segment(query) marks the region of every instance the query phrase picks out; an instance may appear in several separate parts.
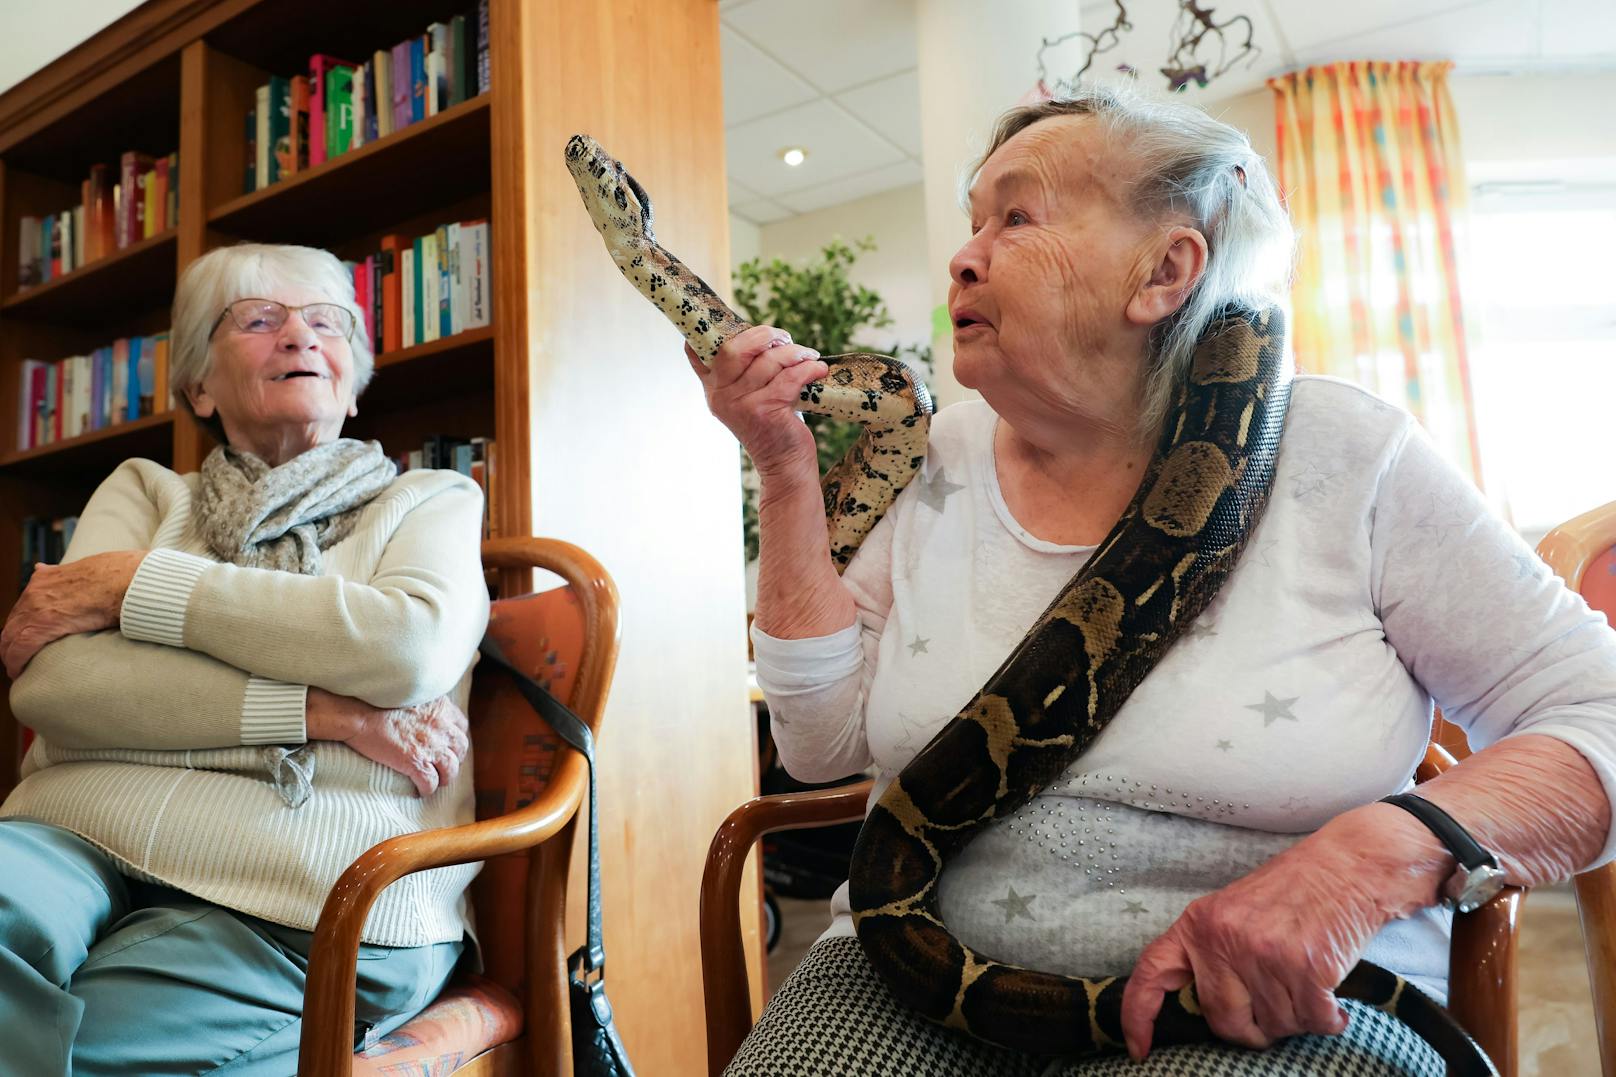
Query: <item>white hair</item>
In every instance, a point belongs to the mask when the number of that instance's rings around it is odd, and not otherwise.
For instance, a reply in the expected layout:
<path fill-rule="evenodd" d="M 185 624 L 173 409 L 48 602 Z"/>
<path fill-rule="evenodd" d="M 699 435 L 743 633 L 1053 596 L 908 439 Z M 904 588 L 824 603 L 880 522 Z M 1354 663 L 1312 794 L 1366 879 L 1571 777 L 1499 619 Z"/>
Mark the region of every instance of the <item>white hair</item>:
<path fill-rule="evenodd" d="M 999 119 L 987 151 L 970 173 L 972 183 L 989 157 L 1017 133 L 1046 118 L 1070 115 L 1092 116 L 1104 124 L 1115 145 L 1125 148 L 1138 167 L 1126 196 L 1135 212 L 1150 220 L 1186 216 L 1207 240 L 1208 256 L 1204 272 L 1178 310 L 1154 328 L 1142 400 L 1140 434 L 1152 438 L 1163 423 L 1175 387 L 1187 374 L 1196 343 L 1208 326 L 1230 305 L 1263 308 L 1283 302 L 1291 271 L 1294 233 L 1263 160 L 1242 132 L 1181 101 L 1149 99 L 1135 91 L 1102 86 L 1084 86 L 1068 97 L 1009 110 Z"/>
<path fill-rule="evenodd" d="M 169 376 L 172 396 L 188 410 L 192 407 L 185 391 L 202 384 L 212 366 L 211 332 L 227 305 L 241 298 L 269 297 L 282 287 L 304 287 L 321 294 L 326 300 L 348 308 L 355 316 L 355 328 L 350 344 L 353 360 L 355 397 L 362 393 L 373 375 L 374 357 L 364 318 L 358 309 L 351 274 L 329 251 L 304 246 L 246 243 L 214 249 L 190 264 L 179 279 L 172 311 Z"/>

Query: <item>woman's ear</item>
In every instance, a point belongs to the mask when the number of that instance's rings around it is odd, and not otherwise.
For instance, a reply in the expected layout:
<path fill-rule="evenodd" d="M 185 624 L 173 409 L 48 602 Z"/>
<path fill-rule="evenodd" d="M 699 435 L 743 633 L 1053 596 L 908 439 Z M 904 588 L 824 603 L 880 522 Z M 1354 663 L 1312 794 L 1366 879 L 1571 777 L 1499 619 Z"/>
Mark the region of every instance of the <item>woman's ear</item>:
<path fill-rule="evenodd" d="M 211 397 L 201 385 L 197 384 L 184 390 L 185 394 L 191 405 L 193 411 L 199 419 L 207 419 L 213 416 L 217 408 Z"/>
<path fill-rule="evenodd" d="M 1207 259 L 1207 243 L 1198 229 L 1181 225 L 1167 229 L 1160 237 L 1146 278 L 1142 281 L 1129 302 L 1127 312 L 1129 320 L 1139 326 L 1153 326 L 1175 313 L 1184 303 L 1193 287 L 1204 273 Z"/>

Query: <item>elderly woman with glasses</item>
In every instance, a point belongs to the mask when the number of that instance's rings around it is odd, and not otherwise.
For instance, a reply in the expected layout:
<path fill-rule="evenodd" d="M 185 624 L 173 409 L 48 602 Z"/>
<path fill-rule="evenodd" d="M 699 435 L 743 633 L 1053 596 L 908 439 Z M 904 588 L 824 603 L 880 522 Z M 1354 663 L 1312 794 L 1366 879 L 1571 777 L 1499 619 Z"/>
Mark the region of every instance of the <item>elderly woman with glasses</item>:
<path fill-rule="evenodd" d="M 470 667 L 489 612 L 478 552 L 483 500 L 475 484 L 451 471 L 397 472 L 379 445 L 340 437 L 374 366 L 348 274 L 331 253 L 302 247 L 243 245 L 211 251 L 183 273 L 173 306 L 173 395 L 222 441 L 197 473 L 182 475 L 149 460 L 128 460 L 101 485 L 84 510 L 62 566 L 38 566 L 0 635 L 14 713 L 37 733 L 21 782 L 0 809 L 0 1070 L 34 1075 L 294 1073 L 311 930 L 335 877 L 366 848 L 398 834 L 469 821 L 473 816 L 465 706 Z M 469 921 L 465 891 L 475 865 L 413 875 L 386 890 L 366 921 L 360 957 L 357 1044 L 397 1026 L 433 999 L 460 958 Z"/>

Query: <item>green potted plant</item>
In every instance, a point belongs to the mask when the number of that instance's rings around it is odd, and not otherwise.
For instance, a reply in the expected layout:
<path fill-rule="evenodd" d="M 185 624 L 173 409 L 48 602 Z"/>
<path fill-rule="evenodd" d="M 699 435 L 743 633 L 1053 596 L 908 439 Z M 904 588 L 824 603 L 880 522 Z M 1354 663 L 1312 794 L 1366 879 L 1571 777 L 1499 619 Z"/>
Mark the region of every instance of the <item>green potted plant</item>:
<path fill-rule="evenodd" d="M 880 294 L 865 286 L 854 284 L 847 274 L 861 254 L 876 249 L 873 239 L 868 237 L 850 243 L 834 238 L 823 247 L 818 258 L 794 265 L 777 258 L 767 262 L 755 258 L 735 268 L 734 294 L 739 313 L 751 323 L 773 325 L 789 333 L 794 342 L 814 348 L 825 356 L 861 351 L 886 352 L 856 343 L 857 333 L 889 327 L 893 321 Z M 802 417 L 815 436 L 821 475 L 838 462 L 861 433 L 862 427 L 806 412 Z M 746 560 L 754 561 L 758 554 L 757 482 L 750 460 L 742 450 Z M 924 374 L 930 373 L 931 350 L 925 343 L 898 346 L 895 356 Z"/>

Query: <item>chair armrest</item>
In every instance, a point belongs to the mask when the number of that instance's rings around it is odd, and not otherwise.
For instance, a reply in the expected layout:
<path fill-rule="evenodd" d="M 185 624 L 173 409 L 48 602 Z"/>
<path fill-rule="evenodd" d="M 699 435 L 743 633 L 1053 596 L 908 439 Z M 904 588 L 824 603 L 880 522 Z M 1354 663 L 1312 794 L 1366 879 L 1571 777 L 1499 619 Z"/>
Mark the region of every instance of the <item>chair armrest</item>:
<path fill-rule="evenodd" d="M 1616 862 L 1577 876 L 1575 880 L 1576 895 L 1585 946 L 1603 1074 L 1607 1077 L 1616 1076 Z"/>
<path fill-rule="evenodd" d="M 752 1023 L 750 988 L 742 940 L 739 899 L 745 860 L 758 840 L 767 833 L 863 820 L 873 782 L 866 782 L 830 789 L 753 798 L 732 811 L 715 834 L 708 853 L 700 895 L 700 922 L 702 973 L 707 1025 L 709 1073 L 720 1074 L 744 1039 Z"/>
<path fill-rule="evenodd" d="M 544 791 L 532 803 L 506 815 L 457 826 L 402 835 L 377 844 L 357 858 L 341 875 L 328 895 L 315 929 L 306 982 L 298 1072 L 303 1077 L 347 1077 L 352 1069 L 357 957 L 361 932 L 370 908 L 382 890 L 405 875 L 432 868 L 483 860 L 536 846 L 562 830 L 577 813 L 588 784 L 585 758 L 570 749 L 563 752 Z"/>
<path fill-rule="evenodd" d="M 1471 913 L 1454 916 L 1450 951 L 1449 1012 L 1487 1054 L 1502 1077 L 1515 1077 L 1518 1071 L 1518 973 L 1517 950 L 1520 906 L 1528 891 L 1519 886 L 1507 886 L 1485 904 Z"/>

